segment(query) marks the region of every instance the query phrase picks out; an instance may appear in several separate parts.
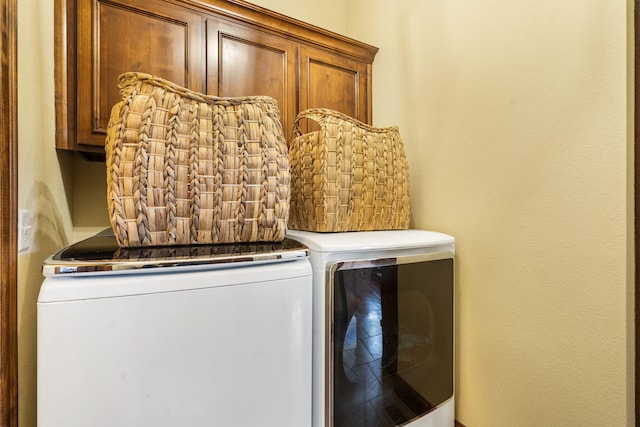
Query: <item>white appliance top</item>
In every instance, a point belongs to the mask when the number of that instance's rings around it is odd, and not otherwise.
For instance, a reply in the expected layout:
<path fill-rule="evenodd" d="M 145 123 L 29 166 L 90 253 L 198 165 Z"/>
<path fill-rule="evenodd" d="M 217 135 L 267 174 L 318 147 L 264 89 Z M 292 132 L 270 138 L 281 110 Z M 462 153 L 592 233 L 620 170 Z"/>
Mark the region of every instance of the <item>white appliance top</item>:
<path fill-rule="evenodd" d="M 432 231 L 411 229 L 412 230 L 393 230 L 323 233 L 292 230 L 287 230 L 287 236 L 303 243 L 311 250 L 319 252 L 333 252 L 401 249 L 417 248 L 450 245 L 456 240 L 450 235 Z"/>
<path fill-rule="evenodd" d="M 65 275 L 80 276 L 87 275 L 147 272 L 151 269 L 163 268 L 163 271 L 176 270 L 180 271 L 229 267 L 260 263 L 268 263 L 307 258 L 309 254 L 308 247 L 298 242 L 288 238 L 281 242 L 224 244 L 212 245 L 173 246 L 125 248 L 119 247 L 111 229 L 108 229 L 94 236 L 63 249 L 44 261 L 42 271 L 45 277 Z"/>

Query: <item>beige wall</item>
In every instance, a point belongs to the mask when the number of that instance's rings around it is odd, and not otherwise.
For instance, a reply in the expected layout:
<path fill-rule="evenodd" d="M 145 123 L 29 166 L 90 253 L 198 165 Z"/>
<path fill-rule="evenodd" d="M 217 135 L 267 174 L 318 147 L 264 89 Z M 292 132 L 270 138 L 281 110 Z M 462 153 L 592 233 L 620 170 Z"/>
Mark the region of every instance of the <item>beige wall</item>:
<path fill-rule="evenodd" d="M 281 0 L 260 0 L 260 5 L 381 47 L 374 66 L 374 124 L 399 124 L 410 159 L 414 226 L 452 233 L 457 239 L 457 380 L 458 418 L 469 427 L 578 425 L 583 426 L 632 425 L 633 347 L 631 315 L 633 288 L 630 280 L 631 148 L 627 66 L 630 7 L 622 1 L 564 1 L 520 2 L 493 0 L 476 1 L 336 0 L 330 3 Z M 54 150 L 53 63 L 53 0 L 19 0 L 19 206 L 35 215 L 35 249 L 19 256 L 19 348 L 20 426 L 35 426 L 36 301 L 42 260 L 56 249 L 108 226 L 104 190 L 104 166 L 85 162 Z"/>
<path fill-rule="evenodd" d="M 20 209 L 25 209 L 32 213 L 34 229 L 34 247 L 28 252 L 20 253 L 18 259 L 18 316 L 19 426 L 35 427 L 36 423 L 36 300 L 42 278 L 40 271 L 42 260 L 54 251 L 70 242 L 72 231 L 70 184 L 72 175 L 71 166 L 71 157 L 62 152 L 59 157 L 55 151 L 54 132 L 53 58 L 53 0 L 19 0 L 18 5 L 18 85 L 19 190 L 18 201 Z"/>
<path fill-rule="evenodd" d="M 349 34 L 380 47 L 374 69 L 374 122 L 380 125 L 399 124 L 409 156 L 412 191 L 412 209 L 415 227 L 445 231 L 457 237 L 457 417 L 469 427 L 533 426 L 633 426 L 632 282 L 628 276 L 633 260 L 630 254 L 632 193 L 631 176 L 632 139 L 628 134 L 631 86 L 627 82 L 631 2 L 619 1 L 546 0 L 534 2 L 497 0 L 468 1 L 349 0 Z"/>

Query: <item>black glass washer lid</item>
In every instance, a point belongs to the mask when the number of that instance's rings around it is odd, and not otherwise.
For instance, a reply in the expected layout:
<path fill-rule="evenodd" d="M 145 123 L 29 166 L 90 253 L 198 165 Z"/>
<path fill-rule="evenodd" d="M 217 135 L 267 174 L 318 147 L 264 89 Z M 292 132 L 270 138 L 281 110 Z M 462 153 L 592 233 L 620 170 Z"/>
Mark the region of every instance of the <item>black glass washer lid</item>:
<path fill-rule="evenodd" d="M 166 267 L 202 266 L 233 263 L 274 262 L 308 257 L 309 251 L 306 246 L 295 240 L 286 238 L 281 242 L 271 242 L 178 246 L 146 247 L 127 248 L 119 247 L 111 228 L 61 250 L 43 262 L 42 272 L 46 277 L 64 274 L 79 274 L 107 272 L 120 272 L 131 270 Z"/>

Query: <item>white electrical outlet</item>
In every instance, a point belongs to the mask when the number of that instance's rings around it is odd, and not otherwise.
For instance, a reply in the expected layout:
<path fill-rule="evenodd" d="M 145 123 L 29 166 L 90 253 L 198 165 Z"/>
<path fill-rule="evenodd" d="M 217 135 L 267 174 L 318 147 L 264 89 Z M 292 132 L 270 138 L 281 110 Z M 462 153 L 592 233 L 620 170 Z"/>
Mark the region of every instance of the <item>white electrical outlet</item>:
<path fill-rule="evenodd" d="M 33 243 L 33 233 L 32 216 L 30 211 L 24 210 L 19 210 L 18 221 L 18 252 L 23 252 L 28 250 L 32 247 Z"/>

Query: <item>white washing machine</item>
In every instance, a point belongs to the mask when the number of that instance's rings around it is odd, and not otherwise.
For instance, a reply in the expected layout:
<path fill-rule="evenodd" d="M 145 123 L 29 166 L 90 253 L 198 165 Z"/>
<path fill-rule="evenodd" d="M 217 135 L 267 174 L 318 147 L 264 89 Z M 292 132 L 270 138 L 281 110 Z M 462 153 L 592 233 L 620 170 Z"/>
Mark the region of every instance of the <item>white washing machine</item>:
<path fill-rule="evenodd" d="M 129 249 L 118 248 L 112 234 L 107 231 L 63 250 L 47 260 L 43 267 L 45 278 L 38 298 L 38 426 L 43 427 L 141 427 L 182 426 L 301 427 L 311 425 L 312 274 L 306 246 L 290 239 L 277 243 Z"/>
<path fill-rule="evenodd" d="M 314 279 L 313 358 L 313 427 L 375 427 L 379 426 L 454 427 L 454 397 L 454 238 L 445 234 L 421 230 L 401 230 L 337 233 L 318 233 L 290 230 L 288 236 L 309 247 Z"/>

